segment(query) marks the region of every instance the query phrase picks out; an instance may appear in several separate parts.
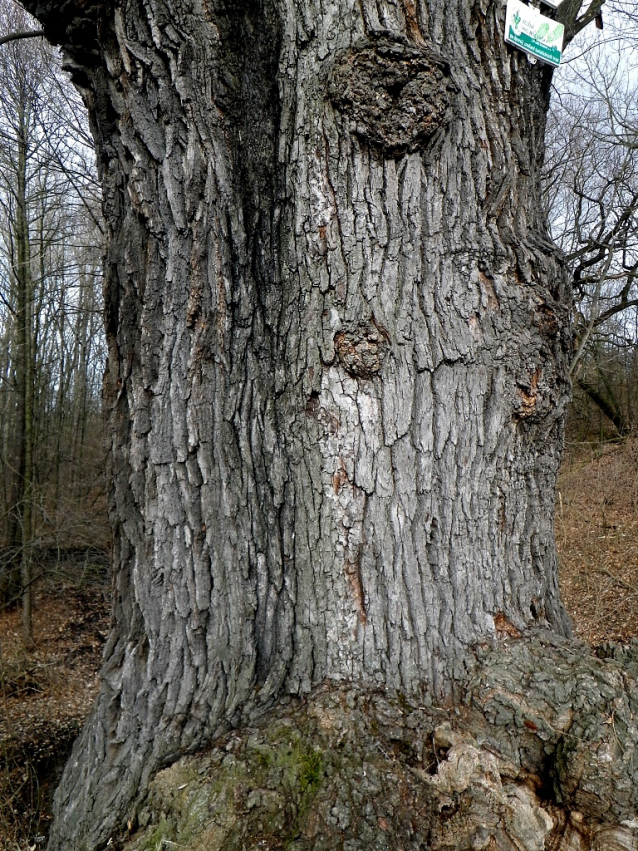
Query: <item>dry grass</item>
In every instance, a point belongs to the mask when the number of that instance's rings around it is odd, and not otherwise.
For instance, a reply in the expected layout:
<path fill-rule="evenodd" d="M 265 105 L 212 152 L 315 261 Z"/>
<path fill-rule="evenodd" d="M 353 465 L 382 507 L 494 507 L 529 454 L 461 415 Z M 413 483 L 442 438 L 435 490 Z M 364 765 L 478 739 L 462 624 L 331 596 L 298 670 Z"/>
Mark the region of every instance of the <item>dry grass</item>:
<path fill-rule="evenodd" d="M 573 620 L 575 632 L 579 637 L 594 645 L 609 641 L 627 642 L 638 635 L 638 440 L 619 444 L 591 446 L 586 444 L 568 446 L 559 478 L 556 512 L 556 533 L 560 563 L 560 583 L 563 600 Z"/>

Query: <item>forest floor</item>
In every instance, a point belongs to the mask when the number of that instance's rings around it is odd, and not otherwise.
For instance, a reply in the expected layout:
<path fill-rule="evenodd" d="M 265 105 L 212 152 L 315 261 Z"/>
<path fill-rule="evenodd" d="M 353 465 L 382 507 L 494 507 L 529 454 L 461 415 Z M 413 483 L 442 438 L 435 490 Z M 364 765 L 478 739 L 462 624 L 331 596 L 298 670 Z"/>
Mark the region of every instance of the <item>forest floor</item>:
<path fill-rule="evenodd" d="M 556 508 L 556 536 L 559 555 L 561 592 L 563 601 L 572 619 L 575 635 L 594 646 L 610 641 L 625 643 L 638 636 L 638 440 L 618 444 L 569 444 L 565 453 L 559 479 Z"/>
<path fill-rule="evenodd" d="M 15 610 L 0 613 L 0 851 L 36 851 L 44 846 L 48 832 L 52 793 L 82 722 L 87 715 L 96 694 L 103 646 L 108 633 L 110 613 L 110 583 L 103 555 L 97 564 L 71 558 L 48 568 L 46 579 L 37 585 L 33 627 L 34 647 L 26 651 L 22 642 L 20 612 Z"/>
<path fill-rule="evenodd" d="M 0 612 L 0 851 L 37 851 L 45 845 L 50 817 L 51 795 L 73 740 L 96 694 L 102 649 L 108 632 L 110 583 L 103 564 L 92 565 L 83 560 L 57 565 L 38 586 L 34 623 L 35 648 L 26 652 L 21 642 L 19 612 Z M 638 441 L 615 445 L 569 444 L 560 474 L 556 512 L 556 534 L 559 551 L 561 592 L 578 637 L 596 646 L 608 641 L 625 642 L 638 635 Z"/>

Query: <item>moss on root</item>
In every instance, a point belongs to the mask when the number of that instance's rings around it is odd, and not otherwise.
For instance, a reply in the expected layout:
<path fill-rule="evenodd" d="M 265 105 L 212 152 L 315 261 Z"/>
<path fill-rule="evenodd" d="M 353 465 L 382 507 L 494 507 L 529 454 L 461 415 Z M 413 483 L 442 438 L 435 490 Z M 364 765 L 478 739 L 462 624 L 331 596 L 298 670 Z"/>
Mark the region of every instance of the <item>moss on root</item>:
<path fill-rule="evenodd" d="M 386 839 L 396 821 L 408 826 L 422 806 L 421 825 L 429 808 L 429 794 L 414 795 L 411 765 L 400 762 L 407 756 L 424 771 L 433 766 L 433 752 L 427 741 L 436 719 L 419 709 L 408 727 L 400 701 L 351 689 L 325 687 L 304 704 L 291 701 L 274 722 L 272 716 L 250 728 L 227 736 L 205 755 L 186 757 L 157 775 L 138 817 L 138 829 L 126 845 L 127 851 L 156 851 L 157 847 L 233 851 L 243 849 L 334 849 L 357 836 L 365 849 L 387 848 Z"/>

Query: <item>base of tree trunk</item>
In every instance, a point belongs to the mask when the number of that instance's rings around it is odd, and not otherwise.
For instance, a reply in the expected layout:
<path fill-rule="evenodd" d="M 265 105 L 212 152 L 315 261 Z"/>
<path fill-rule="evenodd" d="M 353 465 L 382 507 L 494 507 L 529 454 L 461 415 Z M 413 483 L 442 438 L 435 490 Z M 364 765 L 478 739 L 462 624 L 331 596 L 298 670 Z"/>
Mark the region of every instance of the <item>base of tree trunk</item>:
<path fill-rule="evenodd" d="M 128 836 L 114 837 L 110 845 L 132 851 L 151 849 L 318 849 L 399 849 L 521 851 L 548 849 L 634 849 L 638 847 L 638 643 L 626 648 L 610 645 L 595 651 L 580 643 L 538 633 L 529 639 L 510 638 L 477 651 L 477 665 L 460 707 L 413 706 L 400 692 L 369 690 L 363 684 L 326 683 L 304 700 L 285 700 L 250 726 L 233 731 L 206 753 L 185 757 L 156 775 L 144 800 L 128 821 Z"/>

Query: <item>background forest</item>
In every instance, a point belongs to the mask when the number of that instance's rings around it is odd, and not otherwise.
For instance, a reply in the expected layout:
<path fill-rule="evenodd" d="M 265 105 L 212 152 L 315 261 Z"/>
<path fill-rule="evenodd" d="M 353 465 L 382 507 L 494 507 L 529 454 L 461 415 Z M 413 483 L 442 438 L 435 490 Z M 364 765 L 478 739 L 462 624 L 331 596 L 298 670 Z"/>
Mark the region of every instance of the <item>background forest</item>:
<path fill-rule="evenodd" d="M 106 459 L 100 402 L 105 353 L 101 306 L 101 261 L 103 234 L 96 166 L 83 106 L 61 67 L 60 57 L 42 38 L 28 38 L 0 44 L 0 848 L 33 848 L 45 842 L 50 790 L 94 694 L 101 649 L 108 627 L 108 525 L 106 519 Z M 603 31 L 591 29 L 569 48 L 565 64 L 555 76 L 543 186 L 552 235 L 561 247 L 574 277 L 573 402 L 557 509 L 557 534 L 561 555 L 563 594 L 579 635 L 587 641 L 628 640 L 638 635 L 638 485 L 638 200 L 638 13 L 630 0 L 606 7 Z M 36 29 L 38 25 L 12 0 L 0 0 L 0 35 Z"/>
<path fill-rule="evenodd" d="M 40 573 L 42 560 L 50 561 L 58 551 L 106 545 L 102 518 L 104 454 L 100 434 L 100 387 L 104 353 L 100 300 L 101 225 L 99 195 L 91 142 L 81 101 L 60 68 L 59 58 L 42 38 L 7 42 L 0 53 L 0 605 L 6 608 L 22 598 L 25 604 L 25 640 L 31 637 L 29 589 Z M 3 34 L 33 29 L 33 25 L 15 3 L 4 1 L 0 7 L 0 28 Z"/>

